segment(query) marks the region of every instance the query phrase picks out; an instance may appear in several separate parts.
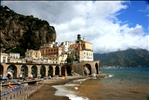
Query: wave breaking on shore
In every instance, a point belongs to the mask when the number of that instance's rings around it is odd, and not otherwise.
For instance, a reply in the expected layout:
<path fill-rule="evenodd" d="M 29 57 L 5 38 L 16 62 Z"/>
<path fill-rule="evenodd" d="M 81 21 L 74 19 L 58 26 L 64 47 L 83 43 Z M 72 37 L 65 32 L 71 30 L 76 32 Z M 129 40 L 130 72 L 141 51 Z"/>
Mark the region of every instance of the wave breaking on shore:
<path fill-rule="evenodd" d="M 90 100 L 86 97 L 77 96 L 77 95 L 79 88 L 80 84 L 86 80 L 88 79 L 76 79 L 78 80 L 74 80 L 67 83 L 63 85 L 53 85 L 52 87 L 56 88 L 57 89 L 54 95 L 59 96 L 65 96 L 69 98 L 71 100 Z"/>

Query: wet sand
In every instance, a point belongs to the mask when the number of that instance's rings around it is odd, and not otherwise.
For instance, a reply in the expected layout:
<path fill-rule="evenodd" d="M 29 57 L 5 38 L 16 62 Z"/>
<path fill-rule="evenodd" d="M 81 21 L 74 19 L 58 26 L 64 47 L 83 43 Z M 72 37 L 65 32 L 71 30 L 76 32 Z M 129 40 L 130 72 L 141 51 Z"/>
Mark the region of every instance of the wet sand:
<path fill-rule="evenodd" d="M 142 84 L 134 83 L 136 84 L 129 82 L 115 82 L 103 81 L 90 79 L 82 83 L 79 87 L 79 89 L 77 93 L 78 96 L 85 97 L 89 98 L 89 100 L 149 100 L 149 84 Z M 80 79 L 85 77 L 76 77 L 76 78 L 59 79 L 55 79 L 43 80 L 45 81 L 41 82 L 43 84 L 44 82 L 44 86 L 43 86 L 38 90 L 32 94 L 26 99 L 29 100 L 69 100 L 69 98 L 68 97 L 60 96 L 56 96 L 54 95 L 56 90 L 54 87 L 51 86 L 56 85 L 61 85 L 66 83 L 75 79 Z M 37 85 L 38 87 L 38 84 Z"/>
<path fill-rule="evenodd" d="M 61 85 L 66 83 L 75 79 L 79 79 L 84 77 L 75 77 L 77 78 L 73 77 L 75 78 L 62 79 L 58 79 L 48 80 L 44 80 L 44 86 L 43 86 L 38 90 L 32 94 L 26 99 L 29 100 L 71 100 L 67 97 L 61 96 L 56 96 L 54 95 L 56 90 L 54 87 L 51 86 L 56 85 Z"/>
<path fill-rule="evenodd" d="M 56 96 L 54 95 L 56 90 L 56 89 L 51 86 L 53 85 L 44 85 L 41 89 L 30 95 L 27 99 L 28 100 L 69 100 L 69 98 L 68 97 Z"/>

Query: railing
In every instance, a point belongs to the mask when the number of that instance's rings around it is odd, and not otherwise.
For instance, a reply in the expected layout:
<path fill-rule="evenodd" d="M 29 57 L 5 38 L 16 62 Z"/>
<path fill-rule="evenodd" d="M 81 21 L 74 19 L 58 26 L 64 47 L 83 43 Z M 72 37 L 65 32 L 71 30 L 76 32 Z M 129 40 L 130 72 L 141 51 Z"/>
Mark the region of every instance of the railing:
<path fill-rule="evenodd" d="M 44 84 L 39 84 L 41 85 L 37 85 L 33 86 L 33 85 L 25 87 L 17 88 L 19 87 L 11 89 L 7 91 L 2 94 L 1 95 L 1 100 L 27 100 L 28 97 L 33 93 L 42 87 Z"/>

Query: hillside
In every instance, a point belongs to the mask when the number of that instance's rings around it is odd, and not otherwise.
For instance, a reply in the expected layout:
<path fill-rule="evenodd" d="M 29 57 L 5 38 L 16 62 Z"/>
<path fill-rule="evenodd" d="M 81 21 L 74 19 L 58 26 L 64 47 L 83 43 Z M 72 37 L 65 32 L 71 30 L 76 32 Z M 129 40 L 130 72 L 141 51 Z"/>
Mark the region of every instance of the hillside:
<path fill-rule="evenodd" d="M 102 68 L 104 66 L 112 66 L 127 67 L 149 67 L 149 51 L 142 49 L 128 49 L 128 50 L 113 52 L 112 53 L 100 54 L 95 53 L 94 55 L 94 59 L 97 60 L 97 59 L 100 60 Z"/>
<path fill-rule="evenodd" d="M 40 46 L 46 43 L 54 42 L 56 39 L 56 32 L 54 27 L 49 25 L 49 24 L 47 21 L 36 18 L 34 18 L 31 14 L 30 16 L 26 16 L 19 14 L 18 14 L 12 10 L 7 7 L 0 6 L 0 43 L 1 43 L 0 48 L 2 52 L 17 52 L 24 56 L 24 51 L 25 53 L 26 49 L 39 49 Z"/>

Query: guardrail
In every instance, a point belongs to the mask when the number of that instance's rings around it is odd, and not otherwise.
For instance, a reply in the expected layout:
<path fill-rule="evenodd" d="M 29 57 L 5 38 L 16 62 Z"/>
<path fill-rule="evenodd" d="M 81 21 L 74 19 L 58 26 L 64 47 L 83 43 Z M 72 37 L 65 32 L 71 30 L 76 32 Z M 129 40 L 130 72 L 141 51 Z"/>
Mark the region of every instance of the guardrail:
<path fill-rule="evenodd" d="M 44 84 L 43 84 L 36 86 L 31 86 L 33 85 L 25 87 L 21 86 L 23 87 L 18 87 L 18 86 L 5 92 L 2 94 L 1 95 L 1 100 L 27 100 L 28 97 L 33 93 L 42 87 Z"/>

